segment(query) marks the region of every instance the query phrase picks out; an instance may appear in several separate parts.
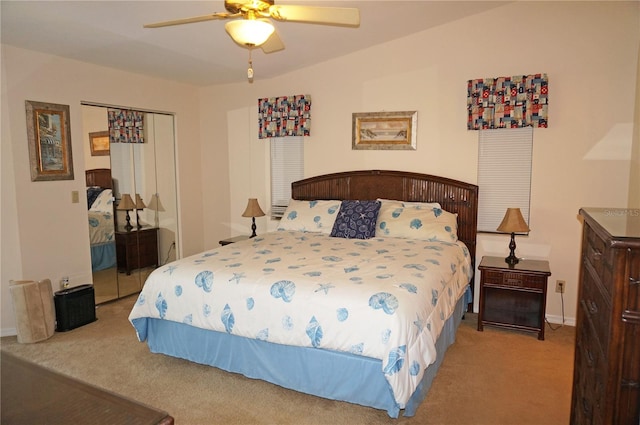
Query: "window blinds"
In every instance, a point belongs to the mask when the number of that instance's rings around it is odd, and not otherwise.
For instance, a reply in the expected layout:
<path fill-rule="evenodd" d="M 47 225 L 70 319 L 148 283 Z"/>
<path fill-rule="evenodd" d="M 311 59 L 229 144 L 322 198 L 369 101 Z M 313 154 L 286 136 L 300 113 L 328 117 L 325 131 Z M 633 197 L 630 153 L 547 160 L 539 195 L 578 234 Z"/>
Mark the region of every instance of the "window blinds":
<path fill-rule="evenodd" d="M 532 150 L 533 128 L 528 126 L 523 128 L 480 130 L 479 135 L 478 179 L 479 193 L 478 232 L 495 232 L 503 218 L 507 208 L 520 208 L 525 220 L 529 225 Z"/>
<path fill-rule="evenodd" d="M 291 198 L 291 183 L 298 180 L 302 179 L 304 175 L 304 137 L 300 136 L 288 137 L 271 138 L 270 144 L 271 152 L 271 218 L 282 218 Z"/>

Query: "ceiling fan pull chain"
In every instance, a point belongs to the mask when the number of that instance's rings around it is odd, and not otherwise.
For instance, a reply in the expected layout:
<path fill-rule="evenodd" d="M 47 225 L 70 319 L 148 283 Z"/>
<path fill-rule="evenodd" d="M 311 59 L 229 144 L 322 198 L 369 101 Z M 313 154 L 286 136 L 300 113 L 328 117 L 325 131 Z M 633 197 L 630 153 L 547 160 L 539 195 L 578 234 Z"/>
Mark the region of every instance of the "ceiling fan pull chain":
<path fill-rule="evenodd" d="M 249 49 L 249 66 L 247 72 L 248 81 L 249 83 L 253 83 L 253 79 L 254 73 L 252 66 L 251 49 Z"/>

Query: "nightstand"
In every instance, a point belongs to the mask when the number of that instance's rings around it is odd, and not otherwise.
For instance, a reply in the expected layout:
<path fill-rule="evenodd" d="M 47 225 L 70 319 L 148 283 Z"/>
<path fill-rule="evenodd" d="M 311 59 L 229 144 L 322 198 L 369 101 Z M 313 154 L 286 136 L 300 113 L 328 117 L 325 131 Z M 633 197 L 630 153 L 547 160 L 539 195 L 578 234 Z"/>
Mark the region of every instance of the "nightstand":
<path fill-rule="evenodd" d="M 548 261 L 534 260 L 520 260 L 518 264 L 511 267 L 506 263 L 504 258 L 484 256 L 478 268 L 481 272 L 478 324 L 477 331 L 483 331 L 483 325 L 489 325 L 534 332 L 538 332 L 538 340 L 544 340 L 547 281 L 551 274 Z"/>
<path fill-rule="evenodd" d="M 143 227 L 139 229 L 135 228 L 127 232 L 124 228 L 118 228 L 115 233 L 117 264 L 118 271 L 126 271 L 126 275 L 130 275 L 132 270 L 152 266 L 158 266 L 158 249 L 157 236 L 158 228 L 154 227 Z"/>
<path fill-rule="evenodd" d="M 249 239 L 249 236 L 245 236 L 243 235 L 241 236 L 231 237 L 231 238 L 220 240 L 219 243 L 222 246 L 228 245 L 237 242 Z"/>

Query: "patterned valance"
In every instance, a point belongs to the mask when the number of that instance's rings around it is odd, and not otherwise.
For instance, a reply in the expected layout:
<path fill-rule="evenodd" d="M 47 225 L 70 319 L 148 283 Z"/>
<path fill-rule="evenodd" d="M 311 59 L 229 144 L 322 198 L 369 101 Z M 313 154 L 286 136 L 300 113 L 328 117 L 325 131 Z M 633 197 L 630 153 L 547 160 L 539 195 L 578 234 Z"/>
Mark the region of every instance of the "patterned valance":
<path fill-rule="evenodd" d="M 274 137 L 301 136 L 309 136 L 311 124 L 310 112 L 311 108 L 311 97 L 308 95 L 298 95 L 294 96 L 289 96 L 258 99 L 259 139 Z"/>
<path fill-rule="evenodd" d="M 547 128 L 548 88 L 548 79 L 546 74 L 535 74 L 507 77 L 477 79 L 468 81 L 468 97 L 467 101 L 468 113 L 468 119 L 467 126 L 469 130 L 504 128 L 517 128 L 529 126 Z"/>
<path fill-rule="evenodd" d="M 144 127 L 144 112 L 130 110 L 116 109 L 108 108 L 108 118 L 110 143 L 144 143 L 144 137 L 143 133 Z"/>

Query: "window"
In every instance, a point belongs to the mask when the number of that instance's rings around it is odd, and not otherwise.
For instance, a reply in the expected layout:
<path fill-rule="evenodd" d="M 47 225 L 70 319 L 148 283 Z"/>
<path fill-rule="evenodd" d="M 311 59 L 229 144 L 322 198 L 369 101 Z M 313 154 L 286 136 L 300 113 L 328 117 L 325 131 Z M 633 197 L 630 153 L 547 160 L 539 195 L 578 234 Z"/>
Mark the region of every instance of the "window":
<path fill-rule="evenodd" d="M 525 220 L 529 225 L 529 222 L 533 128 L 528 126 L 523 128 L 479 130 L 479 139 L 478 176 L 479 195 L 478 232 L 495 232 L 503 218 L 507 208 L 520 208 Z"/>
<path fill-rule="evenodd" d="M 291 198 L 291 183 L 304 178 L 304 137 L 300 136 L 292 137 L 279 137 L 270 139 L 271 154 L 271 218 L 282 218 Z"/>

